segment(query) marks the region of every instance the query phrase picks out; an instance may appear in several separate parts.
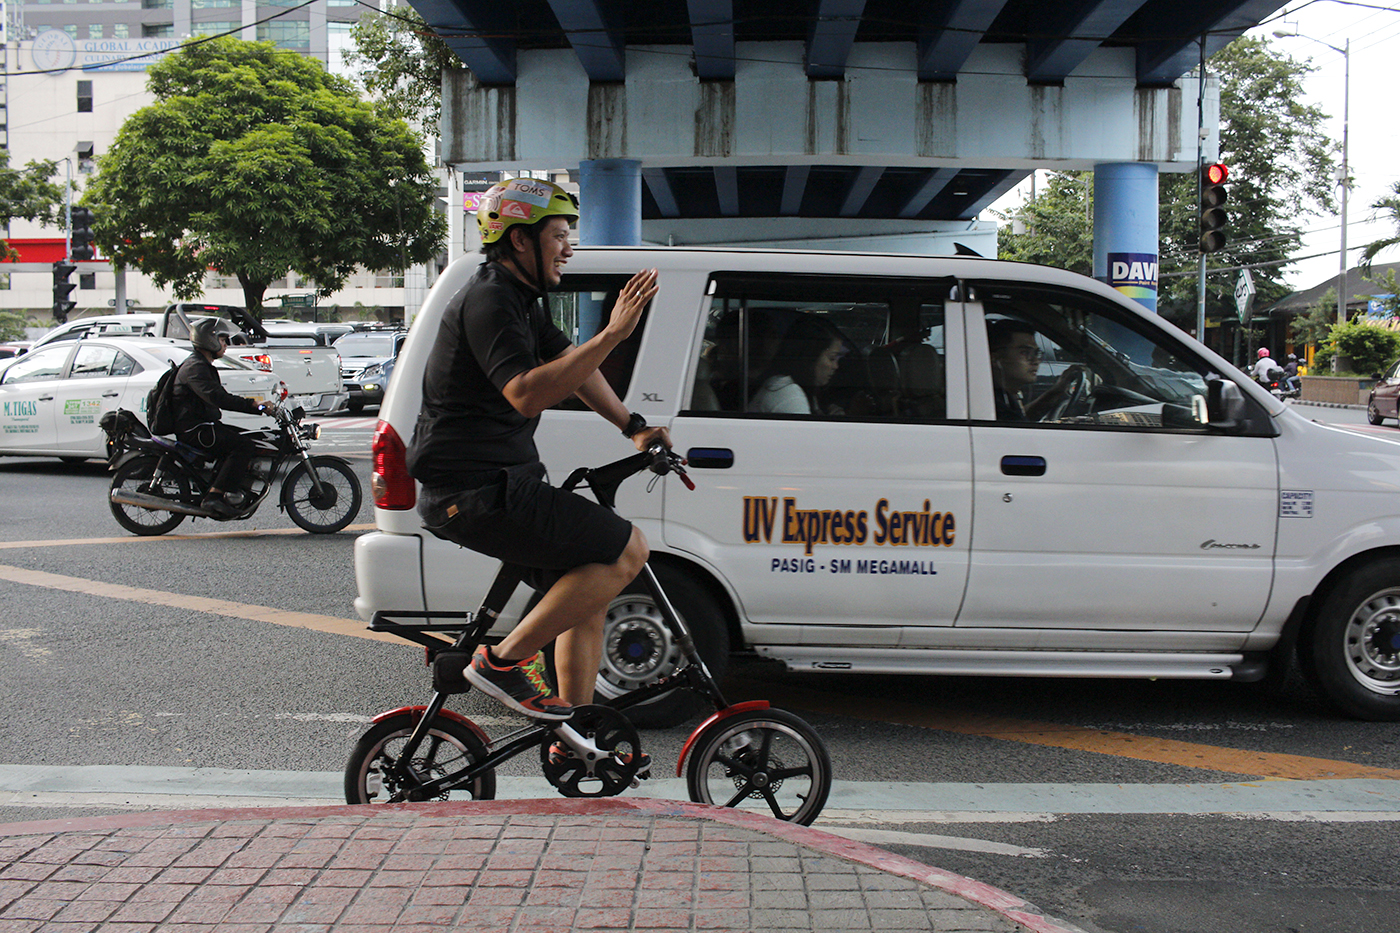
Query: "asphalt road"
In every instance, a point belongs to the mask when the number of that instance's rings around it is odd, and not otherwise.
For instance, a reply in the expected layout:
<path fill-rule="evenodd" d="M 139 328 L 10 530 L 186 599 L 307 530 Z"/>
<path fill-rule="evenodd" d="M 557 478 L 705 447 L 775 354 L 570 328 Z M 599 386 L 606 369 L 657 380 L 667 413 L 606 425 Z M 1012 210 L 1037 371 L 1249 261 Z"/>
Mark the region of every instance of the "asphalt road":
<path fill-rule="evenodd" d="M 1280 686 L 1223 683 L 795 675 L 755 661 L 737 664 L 725 688 L 732 699 L 766 697 L 812 722 L 828 742 L 839 787 L 819 825 L 1003 888 L 1091 932 L 1391 931 L 1400 902 L 1395 832 L 1400 806 L 1400 729 L 1338 718 L 1296 677 Z M 373 519 L 368 506 L 348 531 L 327 537 L 303 534 L 272 507 L 243 523 L 188 522 L 167 538 L 135 539 L 117 527 L 101 500 L 108 480 L 103 464 L 3 458 L 0 467 L 0 696 L 8 708 L 0 766 L 0 822 L 145 808 L 335 798 L 346 753 L 372 713 L 427 699 L 428 681 L 418 648 L 369 639 L 353 612 L 353 540 Z M 326 449 L 351 457 L 367 487 L 370 416 L 327 420 Z M 689 727 L 644 733 L 659 774 L 640 792 L 675 796 L 674 764 Z M 529 755 L 503 766 L 503 794 L 551 794 Z M 453 703 L 496 735 L 519 722 L 470 694 Z M 1369 428 L 1358 411 L 1316 409 L 1315 418 L 1400 436 L 1394 427 Z"/>

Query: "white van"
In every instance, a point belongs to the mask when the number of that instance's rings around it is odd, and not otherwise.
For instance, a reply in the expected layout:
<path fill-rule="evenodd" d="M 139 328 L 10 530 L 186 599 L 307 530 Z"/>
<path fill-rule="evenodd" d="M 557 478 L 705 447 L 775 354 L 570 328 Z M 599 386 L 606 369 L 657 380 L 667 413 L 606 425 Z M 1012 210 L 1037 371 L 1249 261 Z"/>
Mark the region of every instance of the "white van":
<path fill-rule="evenodd" d="M 661 289 L 635 334 L 608 359 L 603 371 L 630 409 L 669 429 L 699 488 L 636 479 L 622 487 L 618 508 L 645 531 L 668 590 L 720 670 L 729 651 L 752 651 L 803 671 L 1257 680 L 1295 652 L 1338 709 L 1365 720 L 1400 720 L 1400 445 L 1309 421 L 1185 334 L 1101 283 L 1062 270 L 975 258 L 725 250 L 591 248 L 576 252 L 551 306 L 564 328 L 607 312 L 620 285 L 638 268 L 659 267 Z M 377 531 L 356 540 L 357 610 L 475 610 L 496 564 L 436 538 L 421 527 L 403 457 L 419 410 L 422 372 L 442 314 L 474 273 L 478 259 L 469 256 L 451 266 L 433 288 L 398 360 L 373 444 Z M 669 671 L 677 656 L 647 599 L 625 594 L 609 617 L 600 692 L 608 696 Z M 545 414 L 536 441 L 554 479 L 625 456 L 631 445 L 594 413 L 566 404 Z M 808 410 L 784 414 L 763 403 L 795 322 L 820 319 L 840 343 L 840 364 L 824 386 L 808 386 Z M 673 720 L 688 709 L 652 709 L 654 722 Z M 529 598 L 520 592 L 507 626 Z"/>

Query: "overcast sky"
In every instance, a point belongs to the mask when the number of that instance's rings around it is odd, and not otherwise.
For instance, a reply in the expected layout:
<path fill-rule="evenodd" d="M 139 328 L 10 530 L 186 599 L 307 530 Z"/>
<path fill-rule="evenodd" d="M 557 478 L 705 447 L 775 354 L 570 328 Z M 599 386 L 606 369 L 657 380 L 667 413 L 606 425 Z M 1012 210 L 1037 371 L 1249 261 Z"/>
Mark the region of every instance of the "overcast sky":
<path fill-rule="evenodd" d="M 1378 238 L 1398 234 L 1393 220 L 1378 217 L 1370 204 L 1391 192 L 1400 175 L 1400 120 L 1396 112 L 1397 65 L 1400 61 L 1400 2 L 1342 2 L 1338 0 L 1302 0 L 1293 2 L 1256 30 L 1293 58 L 1310 61 L 1316 70 L 1306 78 L 1309 102 L 1319 106 L 1331 116 L 1327 130 L 1334 139 L 1341 141 L 1344 94 L 1349 82 L 1348 160 L 1354 183 L 1348 199 L 1347 234 L 1348 257 L 1352 266 L 1359 262 L 1361 248 Z M 1302 227 L 1308 231 L 1300 257 L 1326 251 L 1326 256 L 1301 261 L 1289 267 L 1288 282 L 1298 288 L 1310 287 L 1339 272 L 1340 222 L 1339 216 L 1306 219 Z M 1344 49 L 1350 41 L 1350 79 L 1347 83 L 1345 57 L 1320 43 Z M 1400 247 L 1379 255 L 1378 261 L 1400 261 Z M 1305 38 L 1274 38 L 1274 31 L 1298 33 Z"/>
<path fill-rule="evenodd" d="M 1347 250 L 1352 268 L 1360 261 L 1361 248 L 1376 239 L 1399 234 L 1393 221 L 1379 216 L 1369 205 L 1390 192 L 1400 177 L 1400 113 L 1395 104 L 1400 68 L 1400 0 L 1355 2 L 1343 0 L 1297 0 L 1288 4 L 1250 34 L 1267 38 L 1275 48 L 1297 60 L 1311 62 L 1315 70 L 1305 78 L 1307 102 L 1318 105 L 1330 118 L 1324 127 L 1340 146 L 1346 69 L 1343 55 L 1327 46 L 1344 49 L 1350 39 L 1350 83 L 1348 160 L 1354 184 L 1348 199 Z M 1285 280 L 1296 289 L 1307 289 L 1339 274 L 1341 238 L 1339 214 L 1298 218 L 1306 237 L 1295 257 L 1316 257 L 1293 262 L 1285 271 Z M 991 206 L 996 211 L 1010 211 L 1029 197 L 1029 180 Z M 1377 256 L 1377 261 L 1400 261 L 1399 246 Z M 1299 33 L 1299 38 L 1276 38 L 1273 32 Z"/>

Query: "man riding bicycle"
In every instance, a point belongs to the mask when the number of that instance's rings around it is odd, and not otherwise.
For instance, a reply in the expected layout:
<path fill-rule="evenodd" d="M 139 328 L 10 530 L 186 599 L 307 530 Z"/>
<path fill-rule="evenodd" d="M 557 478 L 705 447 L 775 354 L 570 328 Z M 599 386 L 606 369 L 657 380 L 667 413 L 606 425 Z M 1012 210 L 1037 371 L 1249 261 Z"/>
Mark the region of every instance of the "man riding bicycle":
<path fill-rule="evenodd" d="M 656 270 L 639 271 L 622 289 L 608 321 L 596 336 L 576 347 L 551 321 L 545 293 L 561 281 L 563 267 L 572 254 L 568 233 L 578 218 L 578 199 L 551 182 L 509 178 L 484 194 L 477 216 L 485 262 L 444 316 L 423 376 L 423 403 L 408 453 L 409 472 L 423 485 L 418 507 L 426 527 L 437 535 L 484 554 L 526 568 L 525 581 L 543 594 L 537 604 L 496 647 L 479 647 L 464 673 L 474 687 L 533 718 L 561 721 L 570 718 L 573 706 L 591 703 L 602 650 L 603 623 L 607 606 L 639 572 L 650 552 L 642 532 L 607 508 L 549 485 L 533 439 L 541 412 L 574 394 L 644 450 L 653 442 L 670 443 L 666 428 L 650 428 L 640 415 L 629 412 L 598 370 L 610 352 L 632 332 L 657 289 Z M 557 697 L 534 672 L 537 651 L 556 638 Z"/>

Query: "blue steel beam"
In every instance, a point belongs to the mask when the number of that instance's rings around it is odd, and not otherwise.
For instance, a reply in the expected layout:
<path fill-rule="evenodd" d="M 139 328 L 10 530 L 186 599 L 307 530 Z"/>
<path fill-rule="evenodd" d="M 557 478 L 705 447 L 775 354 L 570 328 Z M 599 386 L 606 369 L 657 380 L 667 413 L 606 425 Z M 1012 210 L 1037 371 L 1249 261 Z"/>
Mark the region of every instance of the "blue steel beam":
<path fill-rule="evenodd" d="M 811 169 L 810 165 L 790 165 L 786 167 L 780 209 L 780 216 L 799 216 L 801 207 Z"/>
<path fill-rule="evenodd" d="M 440 36 L 451 50 L 472 72 L 483 85 L 514 85 L 517 75 L 515 41 L 509 37 L 510 24 L 502 14 L 502 5 L 478 0 L 410 0 L 410 4 L 424 19 L 429 27 Z"/>
<path fill-rule="evenodd" d="M 911 196 L 900 210 L 898 216 L 904 219 L 915 219 L 953 180 L 959 174 L 956 168 L 941 168 L 929 171 L 927 178 L 917 191 Z"/>
<path fill-rule="evenodd" d="M 1045 15 L 1037 17 L 1027 40 L 1026 77 L 1031 83 L 1059 83 L 1145 4 L 1148 0 L 1081 0 L 1044 5 L 1040 9 Z"/>
<path fill-rule="evenodd" d="M 720 214 L 724 216 L 737 216 L 740 212 L 740 200 L 738 182 L 737 168 L 731 165 L 717 165 L 714 169 L 714 179 Z"/>
<path fill-rule="evenodd" d="M 864 10 L 865 0 L 819 0 L 819 5 L 807 45 L 806 74 L 812 78 L 842 78 L 847 62 Z"/>
<path fill-rule="evenodd" d="M 872 166 L 865 166 L 860 168 L 855 175 L 839 213 L 844 217 L 858 216 L 884 172 L 884 167 Z"/>
<path fill-rule="evenodd" d="M 655 202 L 660 216 L 666 218 L 680 217 L 680 210 L 669 179 L 663 168 L 643 168 L 641 172 L 643 179 Z"/>
<path fill-rule="evenodd" d="M 1285 5 L 1285 0 L 1217 0 L 1187 7 L 1153 4 L 1145 12 L 1153 15 L 1138 18 L 1136 31 L 1167 38 L 1137 42 L 1137 76 L 1139 84 L 1151 86 L 1168 85 L 1199 64 L 1200 52 L 1199 37 L 1205 35 L 1204 55 L 1208 58 Z"/>
<path fill-rule="evenodd" d="M 602 10 L 596 0 L 549 0 L 550 6 L 568 38 L 590 80 L 594 82 L 622 82 L 625 78 L 625 58 L 622 34 L 608 27 Z"/>
<path fill-rule="evenodd" d="M 735 43 L 732 0 L 687 0 L 688 10 L 692 34 L 697 75 L 702 80 L 733 80 L 735 76 Z"/>
<path fill-rule="evenodd" d="M 1000 13 L 1008 0 L 956 0 L 946 5 L 930 5 L 926 8 L 929 18 L 920 25 L 917 50 L 917 68 L 919 81 L 953 81 L 973 50 L 981 41 L 986 31 Z"/>

